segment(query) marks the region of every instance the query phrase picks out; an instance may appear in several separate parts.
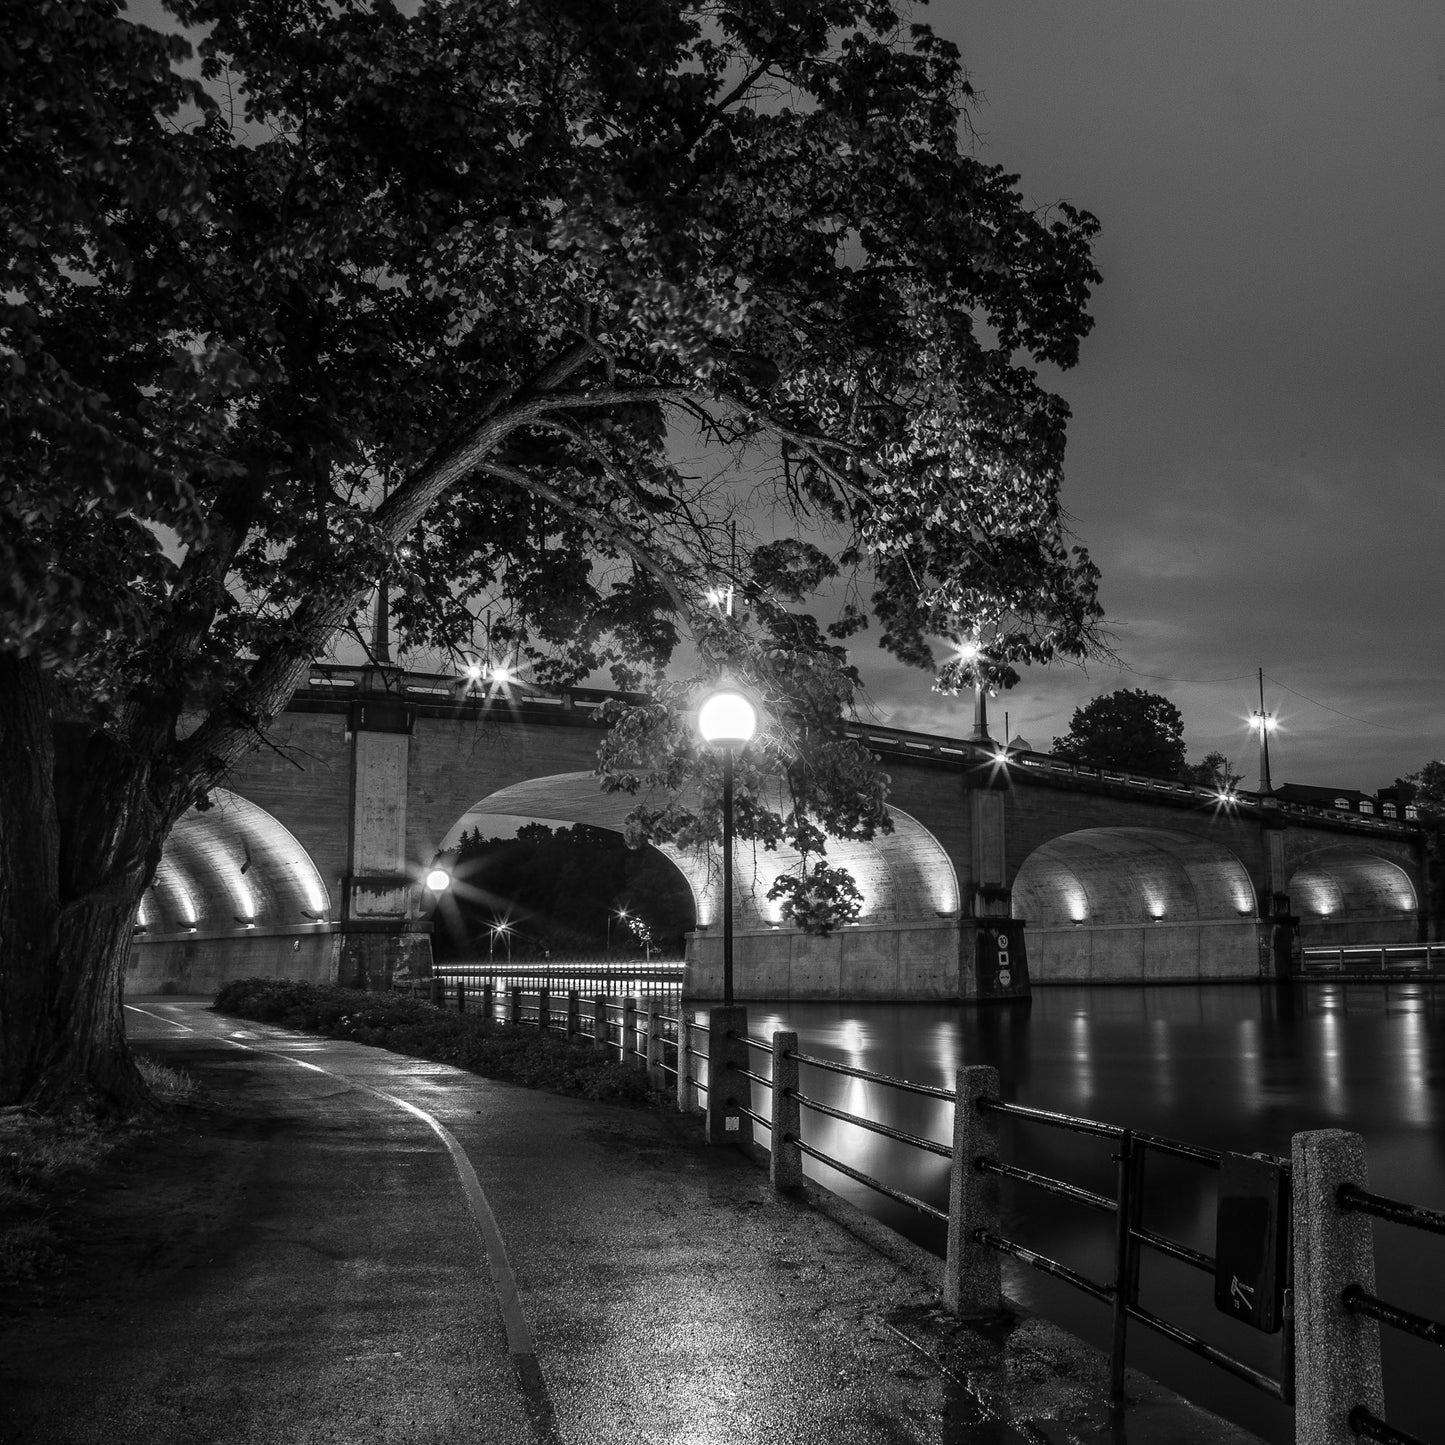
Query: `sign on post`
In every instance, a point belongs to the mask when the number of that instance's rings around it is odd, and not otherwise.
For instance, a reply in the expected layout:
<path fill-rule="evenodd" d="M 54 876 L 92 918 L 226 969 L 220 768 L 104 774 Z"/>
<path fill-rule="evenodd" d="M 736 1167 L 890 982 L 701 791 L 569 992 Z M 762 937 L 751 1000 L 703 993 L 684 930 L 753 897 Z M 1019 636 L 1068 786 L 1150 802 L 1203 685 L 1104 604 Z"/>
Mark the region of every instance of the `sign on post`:
<path fill-rule="evenodd" d="M 1271 1158 L 1224 1153 L 1220 1165 L 1216 1231 L 1215 1304 L 1220 1311 L 1267 1334 L 1277 1331 L 1282 1323 L 1289 1199 L 1287 1177 L 1279 1162 Z"/>
<path fill-rule="evenodd" d="M 977 993 L 980 998 L 1028 997 L 1030 990 L 1024 942 L 1024 925 L 1021 919 L 991 918 L 978 921 L 976 949 L 976 971 Z"/>

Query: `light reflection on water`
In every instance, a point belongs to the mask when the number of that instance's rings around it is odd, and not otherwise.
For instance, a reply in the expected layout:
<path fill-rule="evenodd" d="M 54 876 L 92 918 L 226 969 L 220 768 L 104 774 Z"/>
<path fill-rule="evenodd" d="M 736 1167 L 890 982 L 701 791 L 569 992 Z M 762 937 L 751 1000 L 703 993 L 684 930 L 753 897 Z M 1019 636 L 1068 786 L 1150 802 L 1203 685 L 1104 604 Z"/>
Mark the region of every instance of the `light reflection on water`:
<path fill-rule="evenodd" d="M 1367 1142 L 1372 1189 L 1430 1207 L 1445 1208 L 1445 991 L 1422 985 L 1326 985 L 1288 989 L 1246 986 L 1039 989 L 1030 1002 L 981 1006 L 766 1004 L 749 1007 L 749 1033 L 758 1038 L 780 1027 L 798 1030 L 802 1052 L 951 1090 L 958 1066 L 976 1062 L 998 1067 L 1004 1099 L 1090 1117 L 1219 1149 L 1288 1155 L 1293 1132 L 1334 1126 L 1360 1132 Z M 1112 1277 L 1112 1219 L 1004 1181 L 1005 1233 L 1101 1281 Z M 1214 1311 L 1211 1280 L 1196 1270 L 1145 1250 L 1140 1302 L 1271 1374 L 1278 1370 L 1278 1339 L 1249 1331 Z M 1131 1326 L 1129 1362 L 1273 1440 L 1290 1440 L 1292 1412 L 1135 1325 Z M 815 1146 L 942 1209 L 947 1207 L 947 1161 L 805 1110 L 804 1135 Z M 1144 1226 L 1213 1254 L 1214 1172 L 1164 1155 L 1148 1157 Z M 952 1110 L 946 1103 L 804 1067 L 801 1090 L 825 1103 L 946 1144 L 951 1140 Z M 1432 1317 L 1445 1315 L 1445 1240 L 1376 1224 L 1378 1291 L 1384 1298 Z M 1116 1177 L 1109 1142 L 1006 1121 L 1002 1157 L 1112 1196 Z M 1445 1412 L 1429 1347 L 1385 1330 L 1386 1401 L 1392 1425 L 1445 1440 Z M 1015 1299 L 1105 1346 L 1109 1311 L 1059 1282 L 1005 1260 L 1006 1286 Z M 808 1159 L 808 1174 L 941 1254 L 942 1226 Z M 767 1091 L 757 1086 L 754 1107 L 767 1115 Z"/>

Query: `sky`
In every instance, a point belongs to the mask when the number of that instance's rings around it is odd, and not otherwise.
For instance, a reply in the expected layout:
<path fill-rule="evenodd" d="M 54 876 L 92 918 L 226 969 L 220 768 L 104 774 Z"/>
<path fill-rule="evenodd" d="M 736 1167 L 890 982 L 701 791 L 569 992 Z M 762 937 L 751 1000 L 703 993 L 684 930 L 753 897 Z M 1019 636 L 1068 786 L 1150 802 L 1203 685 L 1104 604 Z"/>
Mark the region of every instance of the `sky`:
<path fill-rule="evenodd" d="M 1280 721 L 1271 741 L 1272 781 L 1375 790 L 1445 752 L 1445 141 L 1445 7 L 1428 4 L 1055 3 L 1051 0 L 937 0 L 919 16 L 958 45 L 981 100 L 974 113 L 976 156 L 1016 174 L 1029 204 L 1067 200 L 1100 218 L 1093 328 L 1076 369 L 1045 378 L 1072 406 L 1063 500 L 1074 532 L 1099 566 L 1109 639 L 1128 670 L 1097 664 L 1026 670 L 1021 685 L 990 703 L 990 714 L 1045 751 L 1089 698 L 1126 686 L 1163 693 L 1181 709 L 1191 762 L 1218 748 L 1254 787 L 1259 749 L 1246 728 L 1264 669 L 1266 706 Z M 868 645 L 866 633 L 853 647 L 876 722 L 931 731 L 969 731 L 972 700 L 931 694 L 927 678 Z"/>
<path fill-rule="evenodd" d="M 1016 174 L 1026 202 L 1043 207 L 1063 198 L 1099 217 L 1094 327 L 1076 369 L 1043 377 L 1072 407 L 1063 498 L 1073 531 L 1101 569 L 1107 639 L 1122 663 L 1026 669 L 1021 685 L 990 703 L 991 721 L 1046 751 L 1089 698 L 1127 687 L 1163 693 L 1181 709 L 1190 762 L 1221 750 L 1250 787 L 1258 783 L 1258 745 L 1247 729 L 1263 668 L 1266 706 L 1280 724 L 1271 739 L 1272 781 L 1375 790 L 1445 754 L 1445 587 L 1445 503 L 1445 7 L 1431 3 L 1146 3 L 1142 0 L 936 0 L 917 15 L 958 45 L 979 98 L 972 115 L 976 156 Z M 854 640 L 851 654 L 865 681 L 864 717 L 892 726 L 956 734 L 972 730 L 972 699 L 932 693 L 927 674 L 901 665 L 872 643 L 877 629 Z M 136 0 L 134 18 L 166 25 L 156 0 Z"/>

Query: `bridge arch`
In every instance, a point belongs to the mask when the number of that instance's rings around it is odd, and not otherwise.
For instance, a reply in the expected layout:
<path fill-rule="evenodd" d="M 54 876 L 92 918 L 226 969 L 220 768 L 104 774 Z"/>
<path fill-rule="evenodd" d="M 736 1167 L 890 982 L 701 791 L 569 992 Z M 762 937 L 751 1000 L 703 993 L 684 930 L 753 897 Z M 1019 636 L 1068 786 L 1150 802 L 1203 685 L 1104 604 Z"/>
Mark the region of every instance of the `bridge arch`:
<path fill-rule="evenodd" d="M 911 815 L 892 808 L 895 831 L 866 843 L 828 839 L 828 860 L 852 873 L 863 897 L 860 926 L 957 916 L 960 891 L 952 861 L 939 841 Z M 593 772 L 572 772 L 521 781 L 494 792 L 473 805 L 448 831 L 441 846 L 450 847 L 483 816 L 514 816 L 569 824 L 581 823 L 622 832 L 624 819 L 637 800 L 625 794 L 601 792 Z M 743 843 L 738 846 L 735 868 L 734 926 L 742 930 L 775 931 L 782 927 L 781 905 L 767 897 L 774 881 L 799 863 L 798 855 L 788 848 L 768 852 Z M 666 843 L 657 847 L 679 870 L 692 890 L 699 927 L 706 929 L 721 925 L 720 866 L 709 851 L 688 852 Z"/>
<path fill-rule="evenodd" d="M 1069 832 L 1039 845 L 1020 866 L 1012 887 L 1012 913 L 1026 921 L 1031 975 L 1035 981 L 1123 981 L 1249 977 L 1258 973 L 1257 901 L 1247 868 L 1233 851 L 1218 841 L 1180 831 L 1140 827 L 1096 827 Z"/>
<path fill-rule="evenodd" d="M 1412 876 L 1398 864 L 1356 846 L 1344 845 L 1318 850 L 1299 859 L 1287 885 L 1292 909 L 1300 919 L 1302 941 L 1305 945 L 1354 942 L 1408 942 L 1416 939 L 1419 902 Z"/>
<path fill-rule="evenodd" d="M 215 789 L 208 809 L 190 809 L 177 823 L 166 843 L 153 884 L 142 900 L 137 922 L 150 934 L 231 931 L 263 927 L 293 927 L 326 922 L 331 915 L 331 900 L 318 869 L 290 831 L 268 812 L 233 791 Z"/>

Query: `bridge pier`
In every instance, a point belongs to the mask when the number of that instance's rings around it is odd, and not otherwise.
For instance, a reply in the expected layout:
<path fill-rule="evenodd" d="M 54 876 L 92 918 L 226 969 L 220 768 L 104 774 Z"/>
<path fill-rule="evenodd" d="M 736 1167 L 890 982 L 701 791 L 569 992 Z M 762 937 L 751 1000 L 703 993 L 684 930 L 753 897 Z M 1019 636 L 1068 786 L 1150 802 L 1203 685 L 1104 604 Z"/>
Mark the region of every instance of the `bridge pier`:
<path fill-rule="evenodd" d="M 979 1002 L 1031 997 L 1023 920 L 1011 917 L 1012 887 L 1009 879 L 1005 815 L 1008 790 L 1007 776 L 1003 768 L 987 765 L 974 768 L 965 778 L 964 798 L 968 809 L 972 893 L 970 914 L 962 919 L 959 936 L 959 998 Z"/>
<path fill-rule="evenodd" d="M 382 990 L 398 983 L 430 978 L 432 969 L 431 924 L 418 919 L 421 884 L 407 856 L 407 806 L 410 751 L 416 708 L 386 688 L 383 669 L 368 670 L 361 693 L 351 704 L 345 736 L 350 748 L 350 807 L 346 873 L 342 877 L 338 982 L 347 986 Z"/>

